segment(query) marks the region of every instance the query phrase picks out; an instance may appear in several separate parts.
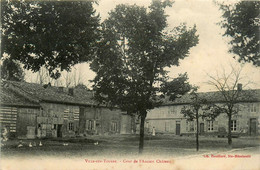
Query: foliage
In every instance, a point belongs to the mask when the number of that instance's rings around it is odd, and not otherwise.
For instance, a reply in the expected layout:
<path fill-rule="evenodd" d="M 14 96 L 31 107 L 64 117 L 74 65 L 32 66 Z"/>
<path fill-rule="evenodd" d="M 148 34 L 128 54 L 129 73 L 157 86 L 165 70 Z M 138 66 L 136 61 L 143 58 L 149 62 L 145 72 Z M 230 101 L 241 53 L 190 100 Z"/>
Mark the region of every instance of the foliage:
<path fill-rule="evenodd" d="M 192 121 L 200 117 L 204 117 L 204 116 L 203 112 L 199 113 L 198 111 L 203 108 L 203 106 L 207 104 L 207 100 L 205 98 L 201 97 L 197 91 L 198 87 L 193 87 L 190 93 L 189 94 L 191 100 L 191 104 L 190 102 L 189 106 L 185 106 L 181 109 L 181 113 L 188 119 L 186 120 Z M 195 114 L 198 112 L 198 115 Z"/>
<path fill-rule="evenodd" d="M 213 120 L 221 113 L 216 110 L 213 109 L 216 108 L 211 106 L 213 105 L 208 105 L 208 100 L 198 93 L 197 94 L 198 87 L 193 87 L 191 92 L 189 95 L 191 99 L 191 104 L 190 102 L 189 106 L 185 106 L 181 109 L 181 113 L 186 117 L 188 121 L 196 121 L 197 130 L 196 133 L 196 146 L 197 152 L 199 149 L 199 118 Z"/>
<path fill-rule="evenodd" d="M 91 55 L 93 55 L 95 51 L 95 41 L 97 40 L 98 36 L 99 17 L 95 15 L 95 10 L 93 9 L 91 1 L 3 1 L 1 4 L 2 39 L 1 56 L 8 55 L 13 59 L 20 61 L 26 69 L 30 69 L 35 72 L 39 70 L 42 66 L 46 67 L 49 72 L 51 77 L 56 78 L 60 77 L 60 71 L 65 70 L 70 70 L 70 67 L 75 64 L 84 61 L 89 61 Z"/>
<path fill-rule="evenodd" d="M 223 12 L 223 19 L 221 23 L 222 28 L 225 28 L 224 36 L 227 36 L 231 38 L 230 43 L 232 47 L 230 51 L 239 56 L 238 62 L 246 61 L 244 62 L 252 62 L 256 66 L 260 66 L 260 51 L 259 53 L 260 45 L 259 28 L 260 24 L 259 11 L 260 5 L 260 1 L 240 1 L 233 5 L 229 5 L 219 4 L 220 8 Z"/>
<path fill-rule="evenodd" d="M 187 80 L 188 80 L 188 78 L 187 73 L 183 73 L 185 74 L 180 74 L 179 77 L 176 78 L 171 81 L 165 81 L 161 84 L 161 88 L 160 91 L 164 94 L 171 97 L 168 99 L 173 101 L 175 99 L 179 97 L 192 89 L 192 87 Z"/>
<path fill-rule="evenodd" d="M 24 72 L 20 65 L 20 63 L 9 58 L 7 58 L 3 60 L 1 67 L 1 78 L 6 80 L 17 81 L 24 81 Z"/>
<path fill-rule="evenodd" d="M 93 60 L 91 67 L 96 74 L 94 81 L 95 98 L 100 102 L 104 102 L 112 106 L 116 105 L 130 113 L 137 113 L 141 118 L 139 151 L 142 151 L 142 142 L 144 125 L 144 121 L 148 110 L 153 108 L 162 102 L 158 97 L 159 93 L 168 94 L 175 92 L 175 97 L 178 93 L 182 94 L 180 85 L 187 84 L 187 75 L 181 75 L 179 79 L 171 82 L 177 89 L 166 89 L 170 85 L 168 81 L 167 72 L 165 68 L 174 65 L 178 65 L 180 60 L 188 56 L 190 48 L 194 46 L 198 43 L 198 38 L 195 26 L 189 30 L 184 24 L 177 27 L 171 32 L 164 32 L 167 25 L 166 17 L 164 10 L 167 6 L 173 5 L 170 1 L 165 1 L 153 0 L 149 8 L 142 7 L 135 5 L 118 5 L 115 9 L 111 11 L 109 17 L 102 24 L 102 31 L 101 29 L 102 38 L 98 45 L 97 55 Z M 183 88 L 186 92 L 191 89 Z M 158 86 L 159 83 L 162 88 Z"/>
<path fill-rule="evenodd" d="M 179 32 L 173 35 L 162 32 L 166 26 L 166 17 L 163 11 L 166 5 L 159 1 L 153 1 L 152 5 L 149 7 L 150 11 L 148 13 L 146 8 L 137 6 L 119 5 L 111 12 L 109 17 L 102 25 L 102 39 L 99 45 L 97 56 L 91 65 L 92 70 L 98 73 L 94 80 L 94 86 L 96 93 L 96 100 L 109 102 L 112 105 L 119 105 L 126 110 L 130 110 L 134 112 L 144 109 L 151 109 L 157 103 L 155 99 L 156 93 L 160 88 L 155 86 L 155 82 L 161 82 L 163 87 L 167 87 L 166 78 L 167 73 L 163 68 L 173 65 L 178 65 L 179 60 L 185 58 L 188 54 L 189 48 L 197 44 L 199 38 L 195 35 L 196 29 L 187 30 L 185 25 L 176 28 Z M 181 76 L 180 80 L 185 81 L 188 76 Z M 164 88 L 164 94 L 168 91 Z M 132 109 L 129 108 L 129 104 Z"/>

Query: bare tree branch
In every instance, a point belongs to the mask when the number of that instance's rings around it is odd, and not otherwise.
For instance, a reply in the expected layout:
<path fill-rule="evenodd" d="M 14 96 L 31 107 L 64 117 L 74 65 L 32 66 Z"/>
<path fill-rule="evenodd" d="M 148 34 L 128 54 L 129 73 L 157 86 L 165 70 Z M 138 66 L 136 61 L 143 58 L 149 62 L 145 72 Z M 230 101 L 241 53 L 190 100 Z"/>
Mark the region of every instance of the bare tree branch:
<path fill-rule="evenodd" d="M 228 117 L 228 142 L 231 146 L 232 142 L 231 133 L 231 120 L 232 116 L 238 113 L 238 110 L 235 105 L 238 103 L 242 92 L 242 89 L 237 88 L 242 79 L 241 77 L 242 67 L 238 68 L 236 68 L 232 65 L 230 65 L 231 69 L 231 70 L 228 74 L 225 69 L 222 66 L 222 73 L 221 75 L 217 72 L 216 76 L 211 75 L 207 74 L 210 80 L 206 83 L 214 87 L 219 92 L 220 92 L 222 97 L 223 103 L 222 102 L 218 104 L 213 104 L 213 108 L 212 110 L 225 113 Z M 249 82 L 245 84 L 247 85 L 251 82 Z"/>

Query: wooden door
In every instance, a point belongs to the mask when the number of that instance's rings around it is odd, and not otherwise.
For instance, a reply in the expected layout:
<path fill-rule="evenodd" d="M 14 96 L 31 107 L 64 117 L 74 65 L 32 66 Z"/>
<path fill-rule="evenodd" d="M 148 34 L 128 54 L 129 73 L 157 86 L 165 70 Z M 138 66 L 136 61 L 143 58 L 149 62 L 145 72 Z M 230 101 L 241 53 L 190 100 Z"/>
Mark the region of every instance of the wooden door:
<path fill-rule="evenodd" d="M 180 122 L 178 120 L 176 123 L 176 135 L 180 135 Z"/>
<path fill-rule="evenodd" d="M 200 131 L 199 131 L 201 134 L 204 133 L 204 123 L 200 123 Z"/>
<path fill-rule="evenodd" d="M 62 126 L 63 125 L 59 124 L 57 126 L 57 137 L 62 137 Z"/>
<path fill-rule="evenodd" d="M 251 120 L 250 118 L 250 135 L 256 135 L 257 130 L 256 126 L 257 128 L 257 123 L 256 118 L 252 118 Z"/>

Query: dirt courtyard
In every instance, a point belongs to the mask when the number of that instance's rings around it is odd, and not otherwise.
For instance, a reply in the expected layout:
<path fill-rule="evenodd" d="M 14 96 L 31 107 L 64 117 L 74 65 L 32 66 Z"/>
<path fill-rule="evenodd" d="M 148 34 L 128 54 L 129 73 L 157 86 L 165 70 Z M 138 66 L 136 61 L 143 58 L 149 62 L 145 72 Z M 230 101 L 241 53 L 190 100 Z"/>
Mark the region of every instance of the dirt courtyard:
<path fill-rule="evenodd" d="M 102 156 L 109 157 L 139 156 L 138 152 L 139 136 L 137 135 L 113 135 L 109 136 L 92 136 L 76 138 L 54 139 L 45 139 L 41 140 L 37 139 L 33 140 L 22 140 L 22 145 L 24 146 L 18 148 L 18 145 L 21 140 L 8 140 L 1 149 L 1 153 L 2 157 L 26 156 L 33 157 L 46 157 L 44 156 L 53 157 L 98 157 Z M 162 157 L 167 156 L 178 157 L 194 155 L 213 152 L 215 153 L 242 150 L 240 151 L 246 150 L 254 153 L 258 153 L 260 144 L 258 137 L 250 138 L 241 137 L 239 138 L 233 138 L 232 148 L 228 146 L 226 138 L 208 137 L 200 137 L 200 149 L 197 153 L 196 148 L 195 137 L 191 136 L 190 137 L 165 135 L 158 135 L 156 136 L 146 136 L 144 144 L 144 155 L 150 155 Z M 42 146 L 38 146 L 41 141 Z M 31 142 L 32 147 L 28 147 Z"/>

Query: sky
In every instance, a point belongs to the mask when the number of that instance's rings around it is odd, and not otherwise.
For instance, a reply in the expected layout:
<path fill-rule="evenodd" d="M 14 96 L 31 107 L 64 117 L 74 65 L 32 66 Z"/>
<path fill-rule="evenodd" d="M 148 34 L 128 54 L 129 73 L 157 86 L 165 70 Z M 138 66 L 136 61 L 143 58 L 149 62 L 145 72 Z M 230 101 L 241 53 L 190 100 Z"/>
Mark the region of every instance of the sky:
<path fill-rule="evenodd" d="M 224 30 L 217 24 L 221 19 L 221 12 L 215 4 L 210 0 L 176 0 L 172 7 L 166 8 L 166 13 L 168 16 L 168 31 L 182 23 L 186 23 L 189 26 L 197 25 L 196 26 L 199 37 L 199 44 L 191 49 L 188 57 L 181 61 L 178 67 L 175 66 L 167 69 L 170 77 L 176 77 L 178 74 L 187 72 L 190 84 L 196 85 L 200 87 L 199 91 L 215 91 L 214 87 L 210 86 L 206 83 L 209 79 L 208 75 L 214 75 L 223 71 L 223 69 L 229 72 L 231 68 L 230 65 L 237 67 L 243 67 L 242 72 L 243 80 L 239 83 L 245 84 L 249 81 L 253 82 L 247 88 L 255 89 L 256 88 L 260 88 L 260 69 L 249 63 L 242 65 L 233 58 L 234 54 L 228 53 L 229 46 L 228 43 L 228 38 L 222 36 Z M 102 21 L 108 17 L 110 11 L 116 7 L 116 5 L 125 3 L 130 5 L 135 4 L 148 7 L 152 0 L 100 0 L 99 5 L 95 7 L 100 16 Z M 81 81 L 90 88 L 92 84 L 88 82 L 95 77 L 95 73 L 89 70 L 88 64 L 80 64 L 75 66 L 72 72 L 82 75 Z M 30 73 L 26 75 L 27 81 L 32 81 L 36 76 Z"/>

